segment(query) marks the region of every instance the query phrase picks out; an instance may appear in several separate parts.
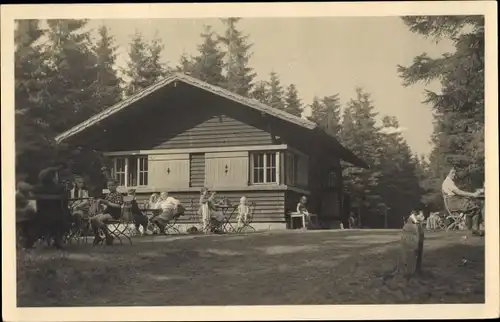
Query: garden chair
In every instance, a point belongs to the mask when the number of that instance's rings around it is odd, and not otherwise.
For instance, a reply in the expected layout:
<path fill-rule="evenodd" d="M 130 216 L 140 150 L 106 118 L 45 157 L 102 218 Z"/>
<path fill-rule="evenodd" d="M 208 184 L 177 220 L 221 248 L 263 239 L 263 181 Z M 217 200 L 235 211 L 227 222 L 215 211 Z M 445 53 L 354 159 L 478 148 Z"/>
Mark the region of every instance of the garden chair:
<path fill-rule="evenodd" d="M 131 229 L 131 224 L 133 224 L 133 219 L 131 211 L 131 202 L 124 202 L 121 207 L 121 217 L 118 219 L 111 219 L 104 222 L 110 234 L 113 238 L 118 240 L 122 245 L 123 243 L 122 238 L 127 239 L 132 246 L 132 240 L 130 236 L 132 234 Z"/>
<path fill-rule="evenodd" d="M 183 214 L 176 214 L 166 225 L 164 230 L 163 233 L 167 235 L 174 233 L 180 234 L 180 232 L 178 228 L 177 227 L 177 222 Z"/>
<path fill-rule="evenodd" d="M 296 212 L 291 212 L 289 213 L 290 221 L 290 226 L 293 230 L 293 219 L 296 218 L 301 218 L 302 226 L 303 229 L 307 229 L 307 226 L 306 215 L 302 213 Z M 318 221 L 317 216 L 316 214 L 310 214 L 311 218 L 311 221 L 313 221 L 313 217 L 317 224 Z"/>
<path fill-rule="evenodd" d="M 449 222 L 444 224 L 446 227 L 446 231 L 453 230 L 459 230 L 465 222 L 465 214 L 460 211 L 454 210 L 456 211 L 450 211 L 445 197 L 443 193 L 443 200 L 445 208 L 447 215 L 445 221 Z"/>
<path fill-rule="evenodd" d="M 243 226 L 238 229 L 237 231 L 238 233 L 242 232 L 245 228 L 248 228 L 254 231 L 255 233 L 256 229 L 252 226 L 252 224 L 254 217 L 254 212 L 256 207 L 256 203 L 254 202 L 250 202 L 249 205 L 249 214 L 248 212 L 247 220 L 243 222 Z"/>

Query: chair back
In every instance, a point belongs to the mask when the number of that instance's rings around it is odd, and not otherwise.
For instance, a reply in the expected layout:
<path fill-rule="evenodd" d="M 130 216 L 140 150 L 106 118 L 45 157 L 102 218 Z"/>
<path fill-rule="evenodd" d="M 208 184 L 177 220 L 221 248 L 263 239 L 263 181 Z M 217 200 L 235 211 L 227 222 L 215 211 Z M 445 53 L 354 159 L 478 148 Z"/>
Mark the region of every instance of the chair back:
<path fill-rule="evenodd" d="M 452 213 L 449 208 L 448 205 L 446 196 L 442 190 L 442 194 L 443 202 L 445 207 L 446 213 L 447 211 L 448 216 L 452 216 Z"/>
<path fill-rule="evenodd" d="M 132 221 L 133 219 L 132 211 L 131 210 L 132 206 L 131 201 L 125 201 L 121 206 L 121 219 L 127 221 Z"/>

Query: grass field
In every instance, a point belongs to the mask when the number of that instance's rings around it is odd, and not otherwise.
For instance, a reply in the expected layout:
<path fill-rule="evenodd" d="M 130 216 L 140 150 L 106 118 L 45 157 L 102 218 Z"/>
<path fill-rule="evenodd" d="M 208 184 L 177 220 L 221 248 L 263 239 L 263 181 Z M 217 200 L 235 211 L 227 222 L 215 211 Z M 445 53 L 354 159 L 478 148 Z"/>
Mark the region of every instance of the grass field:
<path fill-rule="evenodd" d="M 446 232 L 426 233 L 423 264 L 424 274 L 420 277 L 407 280 L 401 276 L 386 277 L 392 269 L 398 256 L 399 236 L 397 231 L 377 231 L 335 230 L 306 232 L 294 231 L 256 233 L 247 235 L 136 237 L 133 245 L 96 246 L 88 245 L 70 245 L 62 252 L 44 247 L 21 254 L 18 258 L 17 298 L 19 307 L 60 306 L 135 306 L 202 305 L 272 305 L 295 304 L 390 304 L 429 303 L 484 303 L 484 238 L 461 239 L 463 232 Z"/>

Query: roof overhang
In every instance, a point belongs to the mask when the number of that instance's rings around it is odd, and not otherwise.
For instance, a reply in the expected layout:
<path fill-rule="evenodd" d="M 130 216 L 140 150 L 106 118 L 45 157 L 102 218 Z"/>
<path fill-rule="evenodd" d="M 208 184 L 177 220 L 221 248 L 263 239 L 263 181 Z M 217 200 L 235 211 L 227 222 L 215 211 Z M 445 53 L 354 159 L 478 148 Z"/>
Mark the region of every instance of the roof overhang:
<path fill-rule="evenodd" d="M 116 117 L 120 111 L 137 108 L 141 105 L 138 102 L 144 99 L 153 93 L 170 86 L 177 86 L 178 81 L 243 105 L 265 114 L 295 125 L 308 131 L 315 137 L 320 139 L 331 147 L 338 153 L 340 158 L 356 166 L 363 168 L 368 168 L 367 164 L 348 149 L 341 145 L 335 137 L 319 128 L 317 124 L 306 119 L 292 115 L 288 113 L 264 104 L 256 100 L 248 98 L 238 95 L 220 87 L 212 85 L 190 76 L 180 73 L 173 73 L 160 81 L 95 115 L 58 135 L 55 139 L 58 144 L 64 143 L 74 136 L 92 127 L 97 126 L 107 119 Z"/>

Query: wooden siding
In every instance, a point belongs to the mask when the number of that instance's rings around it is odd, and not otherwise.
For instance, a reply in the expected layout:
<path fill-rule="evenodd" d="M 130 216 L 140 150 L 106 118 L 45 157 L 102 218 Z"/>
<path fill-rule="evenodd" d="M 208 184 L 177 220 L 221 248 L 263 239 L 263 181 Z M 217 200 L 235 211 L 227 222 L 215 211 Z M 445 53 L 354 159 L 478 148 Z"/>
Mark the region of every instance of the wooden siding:
<path fill-rule="evenodd" d="M 205 184 L 205 153 L 194 153 L 190 155 L 190 187 L 203 187 Z"/>
<path fill-rule="evenodd" d="M 206 175 L 205 182 L 206 186 L 210 189 L 214 189 L 228 187 L 244 187 L 248 185 L 249 159 L 248 152 L 240 151 L 242 152 L 228 152 L 206 153 L 206 164 L 205 171 Z"/>
<path fill-rule="evenodd" d="M 249 202 L 255 202 L 256 206 L 254 212 L 254 222 L 265 223 L 285 223 L 285 191 L 230 191 L 218 193 L 219 198 L 225 197 L 228 198 L 233 205 L 237 205 L 242 196 L 246 196 Z M 179 223 L 198 223 L 201 219 L 198 214 L 198 204 L 200 195 L 196 192 L 180 192 L 170 191 L 169 195 L 179 199 L 186 209 L 185 215 L 179 221 Z M 148 199 L 151 194 L 137 194 L 137 198 L 138 202 L 142 202 Z M 236 222 L 236 213 L 232 218 L 231 222 Z"/>
<path fill-rule="evenodd" d="M 263 130 L 223 114 L 217 115 L 208 115 L 197 124 L 171 137 L 166 137 L 162 143 L 154 147 L 154 149 L 185 148 L 216 147 L 231 146 L 254 145 L 266 145 L 273 144 L 271 134 Z"/>

